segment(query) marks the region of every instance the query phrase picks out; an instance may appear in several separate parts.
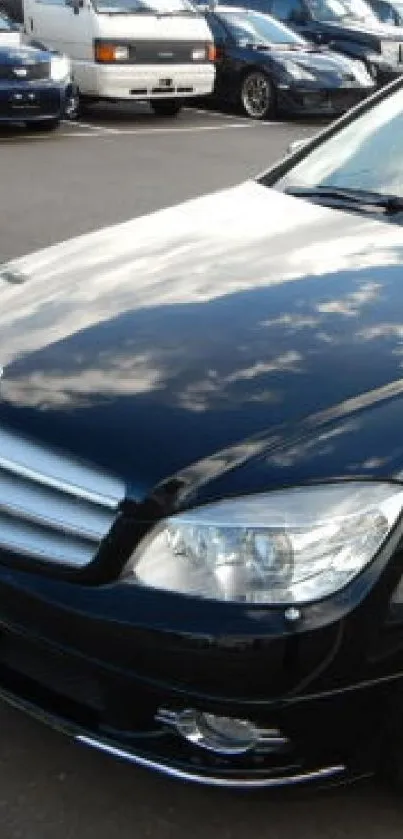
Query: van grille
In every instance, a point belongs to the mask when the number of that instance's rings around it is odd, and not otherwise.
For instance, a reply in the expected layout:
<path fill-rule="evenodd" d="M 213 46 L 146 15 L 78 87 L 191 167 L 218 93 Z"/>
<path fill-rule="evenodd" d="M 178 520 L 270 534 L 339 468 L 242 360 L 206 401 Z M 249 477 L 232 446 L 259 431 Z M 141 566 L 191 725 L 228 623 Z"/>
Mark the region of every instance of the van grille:
<path fill-rule="evenodd" d="M 103 539 L 111 528 L 118 506 L 124 495 L 124 484 L 103 473 L 48 450 L 8 431 L 0 429 L 0 551 L 18 555 L 38 561 L 76 568 L 83 568 L 93 560 Z"/>

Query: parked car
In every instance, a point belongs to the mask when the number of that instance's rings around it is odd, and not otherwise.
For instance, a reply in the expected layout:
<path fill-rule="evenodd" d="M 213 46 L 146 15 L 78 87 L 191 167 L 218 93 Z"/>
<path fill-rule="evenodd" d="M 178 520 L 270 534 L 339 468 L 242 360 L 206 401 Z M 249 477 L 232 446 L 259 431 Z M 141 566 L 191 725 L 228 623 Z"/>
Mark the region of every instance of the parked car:
<path fill-rule="evenodd" d="M 8 17 L 0 14 L 0 124 L 18 122 L 26 123 L 32 129 L 42 128 L 55 129 L 63 116 L 74 116 L 77 105 L 77 95 L 71 79 L 71 66 L 67 57 L 57 52 L 48 50 L 26 37 Z"/>
<path fill-rule="evenodd" d="M 403 4 L 391 2 L 387 0 L 368 0 L 374 13 L 381 22 L 388 25 L 393 25 L 401 27 L 403 26 Z"/>
<path fill-rule="evenodd" d="M 403 260 L 403 81 L 373 96 L 258 179 L 58 245 L 2 266 L 0 279 L 0 695 L 92 747 L 180 778 L 229 787 L 269 787 L 352 778 L 386 766 L 396 780 L 402 778 L 403 612 L 402 564 L 403 496 L 402 264 Z"/>
<path fill-rule="evenodd" d="M 240 104 L 248 116 L 257 119 L 263 119 L 280 111 L 297 114 L 329 115 L 343 112 L 373 91 L 374 81 L 362 63 L 334 53 L 327 49 L 313 46 L 272 17 L 244 9 L 230 8 L 223 6 L 206 13 L 207 22 L 214 36 L 216 51 L 216 77 L 214 94 L 220 103 Z"/>
<path fill-rule="evenodd" d="M 243 4 L 246 8 L 276 17 L 311 42 L 322 45 L 328 45 L 333 50 L 364 62 L 367 69 L 380 86 L 393 80 L 400 75 L 403 69 L 403 29 L 381 24 L 369 5 L 363 0 L 244 0 Z M 239 5 L 239 0 L 222 0 L 222 4 L 232 6 Z"/>

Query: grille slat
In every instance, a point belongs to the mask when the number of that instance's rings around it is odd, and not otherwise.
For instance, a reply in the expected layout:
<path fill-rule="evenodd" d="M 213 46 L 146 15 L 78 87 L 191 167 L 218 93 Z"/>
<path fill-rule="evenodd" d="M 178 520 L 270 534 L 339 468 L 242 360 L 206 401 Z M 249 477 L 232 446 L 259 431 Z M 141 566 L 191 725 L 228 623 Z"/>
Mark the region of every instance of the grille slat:
<path fill-rule="evenodd" d="M 101 542 L 111 528 L 117 508 L 124 495 L 124 484 L 111 477 L 51 451 L 0 428 L 0 550 L 59 565 L 81 568 L 89 564 L 95 556 Z"/>

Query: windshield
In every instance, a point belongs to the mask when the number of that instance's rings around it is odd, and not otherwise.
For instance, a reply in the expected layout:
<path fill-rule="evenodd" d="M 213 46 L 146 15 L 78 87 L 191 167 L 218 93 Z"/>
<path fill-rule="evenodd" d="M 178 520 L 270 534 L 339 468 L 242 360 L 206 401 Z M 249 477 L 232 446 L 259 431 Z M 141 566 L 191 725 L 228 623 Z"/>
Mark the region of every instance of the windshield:
<path fill-rule="evenodd" d="M 351 19 L 378 23 L 374 13 L 364 0 L 307 0 L 308 6 L 314 19 L 323 22 L 336 22 L 343 19 Z"/>
<path fill-rule="evenodd" d="M 387 97 L 326 141 L 292 169 L 274 185 L 282 191 L 311 187 L 330 187 L 363 190 L 384 195 L 395 195 L 403 199 L 403 146 L 401 140 L 403 133 L 403 89 L 399 88 L 397 92 Z"/>
<path fill-rule="evenodd" d="M 225 12 L 220 15 L 238 44 L 242 45 L 248 43 L 259 45 L 264 44 L 290 44 L 305 45 L 305 41 L 280 23 L 267 15 L 251 12 Z"/>
<path fill-rule="evenodd" d="M 94 9 L 99 13 L 110 14 L 127 14 L 170 15 L 200 15 L 200 13 L 190 1 L 186 0 L 93 0 Z"/>

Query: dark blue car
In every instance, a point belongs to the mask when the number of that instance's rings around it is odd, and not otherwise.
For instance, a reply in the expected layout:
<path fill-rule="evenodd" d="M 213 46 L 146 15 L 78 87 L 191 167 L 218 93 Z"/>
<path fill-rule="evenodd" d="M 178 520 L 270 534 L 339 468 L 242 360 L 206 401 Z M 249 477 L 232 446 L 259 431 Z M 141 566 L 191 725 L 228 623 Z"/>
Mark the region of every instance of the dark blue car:
<path fill-rule="evenodd" d="M 69 59 L 60 53 L 47 50 L 44 46 L 29 39 L 21 32 L 19 27 L 5 14 L 0 14 L 0 123 L 24 123 L 35 129 L 40 128 L 55 129 L 64 116 L 73 116 L 77 105 L 76 95 L 71 80 L 71 69 Z"/>
<path fill-rule="evenodd" d="M 216 48 L 216 81 L 214 95 L 222 103 L 240 105 L 249 118 L 264 119 L 280 111 L 297 114 L 324 115 L 336 115 L 356 104 L 374 90 L 374 82 L 362 62 L 334 53 L 326 47 L 314 46 L 272 17 L 244 9 L 223 6 L 207 10 L 206 17 L 214 36 Z"/>

